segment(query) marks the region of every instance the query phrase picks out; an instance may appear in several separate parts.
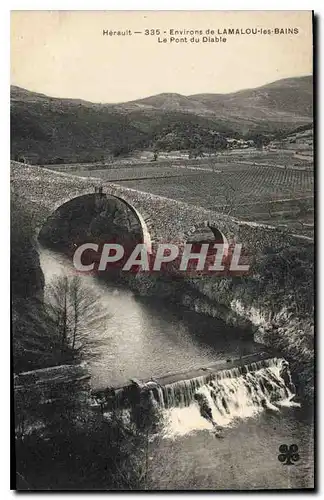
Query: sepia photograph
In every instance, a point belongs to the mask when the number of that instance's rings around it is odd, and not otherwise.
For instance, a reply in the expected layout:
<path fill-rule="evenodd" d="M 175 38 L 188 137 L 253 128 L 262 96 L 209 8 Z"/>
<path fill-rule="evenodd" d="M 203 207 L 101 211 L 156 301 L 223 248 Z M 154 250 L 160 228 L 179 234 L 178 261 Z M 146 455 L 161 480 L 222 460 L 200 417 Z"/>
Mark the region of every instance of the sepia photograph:
<path fill-rule="evenodd" d="M 11 489 L 21 491 L 166 491 L 253 492 L 315 490 L 315 409 L 316 403 L 314 313 L 315 208 L 314 199 L 314 107 L 316 20 L 312 10 L 129 11 L 15 10 L 10 13 L 10 215 L 12 438 Z"/>

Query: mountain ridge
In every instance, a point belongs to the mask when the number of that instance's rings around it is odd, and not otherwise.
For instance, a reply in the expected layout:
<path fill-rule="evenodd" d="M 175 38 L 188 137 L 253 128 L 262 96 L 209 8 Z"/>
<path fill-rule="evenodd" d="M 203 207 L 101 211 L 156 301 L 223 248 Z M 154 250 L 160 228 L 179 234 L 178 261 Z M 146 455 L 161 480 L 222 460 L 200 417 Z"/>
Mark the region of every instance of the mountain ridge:
<path fill-rule="evenodd" d="M 236 95 L 242 93 L 273 86 L 282 85 L 289 82 L 295 84 L 296 82 L 305 81 L 313 83 L 313 75 L 301 75 L 303 76 L 285 78 L 277 80 L 255 87 L 244 88 L 237 91 L 221 93 L 219 92 L 204 92 L 186 95 L 176 92 L 164 92 L 148 96 L 130 100 L 114 102 L 104 101 L 91 101 L 86 99 L 69 97 L 60 97 L 48 95 L 40 92 L 33 91 L 17 85 L 11 85 L 10 89 L 25 94 L 32 94 L 43 98 L 52 99 L 56 99 L 80 102 L 94 105 L 115 106 L 137 102 L 161 96 L 177 96 L 183 98 L 197 98 L 200 96 L 216 96 L 214 97 Z"/>
<path fill-rule="evenodd" d="M 312 123 L 312 95 L 313 89 L 312 76 L 305 76 L 276 81 L 259 87 L 226 94 L 196 94 L 192 96 L 185 96 L 175 93 L 163 93 L 137 100 L 114 104 L 102 103 L 94 103 L 80 99 L 51 97 L 15 86 L 11 86 L 11 143 L 12 157 L 19 154 L 35 157 L 37 162 L 51 162 L 55 157 L 69 161 L 76 161 L 107 156 L 111 154 L 122 154 L 135 149 L 180 149 L 223 148 L 225 140 L 215 141 L 215 134 L 224 137 L 251 137 L 256 134 L 262 134 L 271 138 L 281 133 L 287 133 L 299 127 Z"/>

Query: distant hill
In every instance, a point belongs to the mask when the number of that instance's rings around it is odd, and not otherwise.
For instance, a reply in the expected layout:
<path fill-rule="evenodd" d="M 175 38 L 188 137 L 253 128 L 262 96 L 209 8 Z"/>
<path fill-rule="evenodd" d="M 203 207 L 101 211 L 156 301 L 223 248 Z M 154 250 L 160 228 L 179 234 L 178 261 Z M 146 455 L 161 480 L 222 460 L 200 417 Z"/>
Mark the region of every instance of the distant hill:
<path fill-rule="evenodd" d="M 300 126 L 306 125 L 312 122 L 312 76 L 280 80 L 255 89 L 249 89 L 227 94 L 199 94 L 188 96 L 170 93 L 161 94 L 124 103 L 112 104 L 93 103 L 77 99 L 63 99 L 51 97 L 14 86 L 11 87 L 11 157 L 22 155 L 38 163 L 63 160 L 70 161 L 91 161 L 103 158 L 110 154 L 122 154 L 137 148 L 167 148 L 172 149 L 195 148 L 223 148 L 225 136 L 249 138 L 256 134 L 264 134 L 272 138 L 279 134 L 286 134 Z"/>
<path fill-rule="evenodd" d="M 163 110 L 189 112 L 201 115 L 210 115 L 217 114 L 225 117 L 246 115 L 243 119 L 248 117 L 255 118 L 256 114 L 262 117 L 269 117 L 273 119 L 284 117 L 289 121 L 295 116 L 312 118 L 312 101 L 313 79 L 311 75 L 303 77 L 283 79 L 254 89 L 249 89 L 227 94 L 197 94 L 189 96 L 184 96 L 177 94 L 164 93 L 138 100 L 128 102 L 115 106 L 119 109 Z M 279 112 L 281 116 L 275 117 L 273 112 Z"/>
<path fill-rule="evenodd" d="M 201 102 L 210 108 L 215 112 L 222 111 L 231 115 L 237 113 L 254 118 L 267 118 L 273 121 L 281 120 L 290 122 L 294 117 L 298 120 L 305 118 L 312 118 L 313 111 L 312 108 L 313 80 L 312 76 L 307 76 L 303 77 L 284 79 L 263 86 L 255 89 L 250 89 L 228 94 L 219 95 L 215 94 L 203 94 L 195 95 L 190 97 Z"/>

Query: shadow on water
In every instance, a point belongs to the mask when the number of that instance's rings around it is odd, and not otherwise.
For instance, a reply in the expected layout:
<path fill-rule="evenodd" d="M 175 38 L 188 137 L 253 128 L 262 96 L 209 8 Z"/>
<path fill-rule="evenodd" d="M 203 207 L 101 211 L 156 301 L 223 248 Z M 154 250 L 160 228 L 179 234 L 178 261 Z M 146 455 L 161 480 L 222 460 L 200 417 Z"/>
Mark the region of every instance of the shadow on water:
<path fill-rule="evenodd" d="M 286 488 L 311 487 L 313 480 L 313 417 L 307 407 L 297 408 L 282 407 L 277 413 L 264 411 L 255 418 L 242 419 L 224 430 L 224 439 L 218 439 L 209 431 L 201 431 L 187 434 L 173 440 L 164 439 L 150 448 L 150 477 L 155 489 L 247 489 L 279 487 Z M 264 346 L 253 342 L 253 331 L 226 325 L 222 320 L 202 315 L 161 297 L 143 297 L 135 294 L 124 284 L 109 282 L 89 276 L 84 283 L 95 288 L 112 314 L 111 320 L 103 339 L 104 345 L 99 359 L 91 362 L 92 381 L 94 389 L 126 383 L 133 377 L 147 379 L 211 364 L 220 359 L 234 358 L 264 350 Z M 42 267 L 48 281 L 61 268 L 66 272 L 74 272 L 73 267 L 65 255 L 42 248 L 40 252 Z M 278 461 L 278 449 L 281 444 L 298 444 L 301 458 L 296 466 L 287 469 Z"/>
<path fill-rule="evenodd" d="M 95 276 L 81 276 L 85 286 L 90 288 L 99 295 L 104 308 L 108 311 L 110 317 L 104 333 L 91 332 L 102 345 L 99 358 L 91 360 L 92 374 L 92 382 L 95 387 L 126 383 L 132 377 L 147 379 L 181 371 L 186 371 L 209 365 L 219 360 L 236 359 L 242 356 L 264 350 L 262 345 L 253 342 L 252 332 L 226 325 L 223 321 L 191 311 L 185 307 L 166 299 L 138 296 L 124 284 L 99 279 Z M 42 247 L 40 250 L 41 262 L 46 282 L 50 282 L 54 275 L 61 272 L 74 275 L 73 265 L 68 257 L 63 254 Z"/>
<path fill-rule="evenodd" d="M 158 318 L 167 316 L 170 322 L 174 323 L 175 328 L 183 328 L 190 334 L 192 341 L 202 347 L 217 349 L 217 354 L 226 356 L 230 353 L 236 352 L 237 357 L 266 350 L 265 346 L 254 341 L 252 330 L 245 329 L 228 325 L 220 319 L 204 315 L 191 310 L 182 305 L 178 305 L 157 297 L 141 297 L 135 295 L 135 300 L 141 303 L 141 306 L 145 309 L 158 320 Z M 171 331 L 165 331 L 166 335 Z"/>

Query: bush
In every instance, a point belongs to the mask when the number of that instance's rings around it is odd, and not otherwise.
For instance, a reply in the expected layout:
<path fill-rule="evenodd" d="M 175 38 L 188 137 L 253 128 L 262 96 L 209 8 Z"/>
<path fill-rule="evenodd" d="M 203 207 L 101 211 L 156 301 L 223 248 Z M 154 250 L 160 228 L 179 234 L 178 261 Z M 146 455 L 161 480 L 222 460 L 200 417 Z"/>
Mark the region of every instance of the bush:
<path fill-rule="evenodd" d="M 142 417 L 139 422 L 137 408 L 130 414 L 120 410 L 114 410 L 107 415 L 96 414 L 78 401 L 78 392 L 73 390 L 60 396 L 60 400 L 49 406 L 46 414 L 47 424 L 43 431 L 36 431 L 19 438 L 16 444 L 17 466 L 17 490 L 137 490 L 146 488 L 148 466 L 148 447 L 153 428 L 157 429 L 158 415 L 153 411 L 151 418 L 148 413 L 153 409 L 140 410 Z"/>

